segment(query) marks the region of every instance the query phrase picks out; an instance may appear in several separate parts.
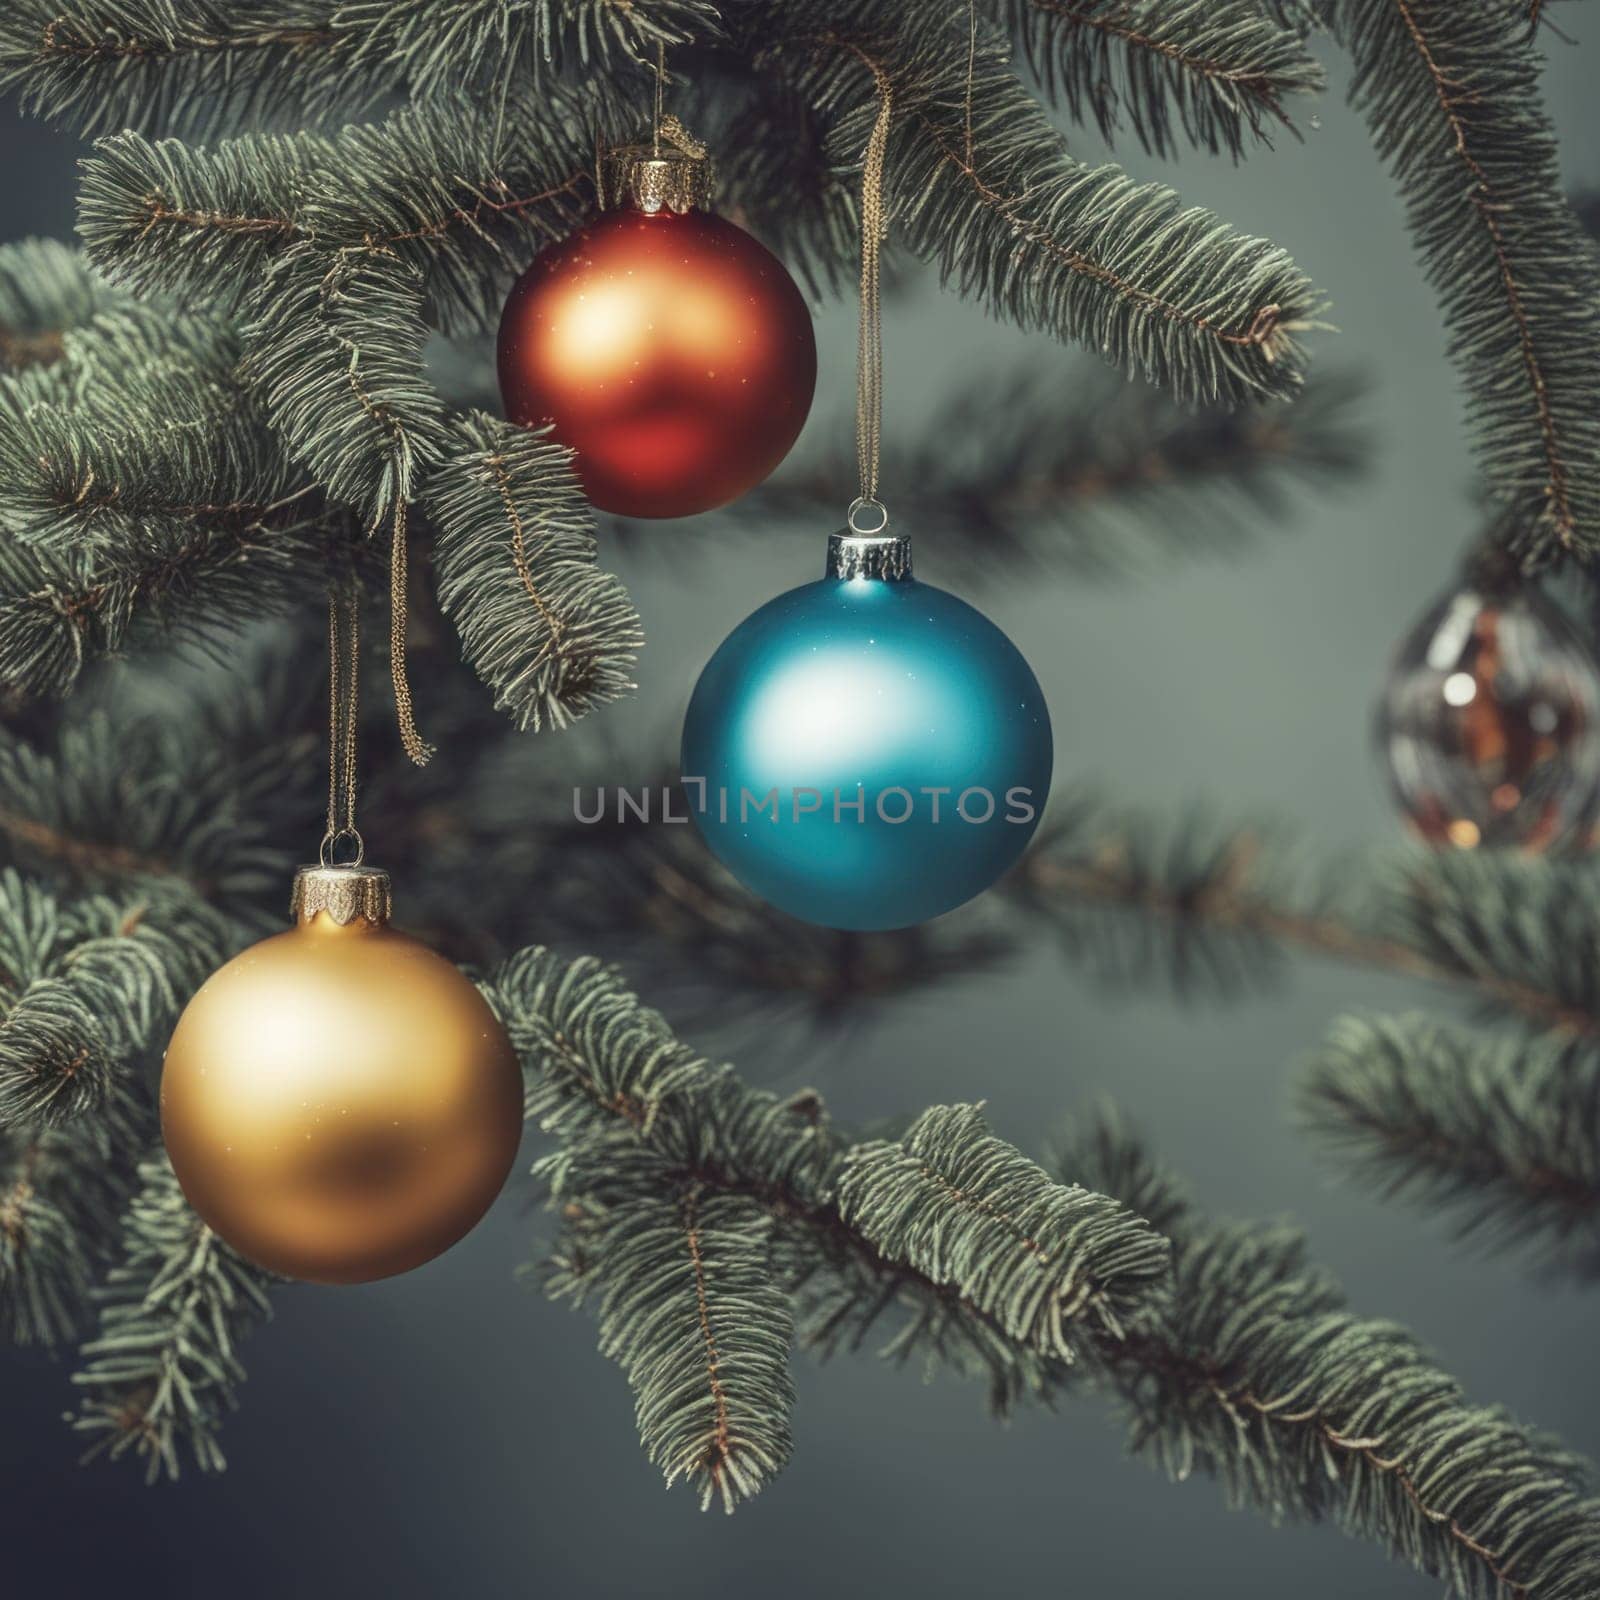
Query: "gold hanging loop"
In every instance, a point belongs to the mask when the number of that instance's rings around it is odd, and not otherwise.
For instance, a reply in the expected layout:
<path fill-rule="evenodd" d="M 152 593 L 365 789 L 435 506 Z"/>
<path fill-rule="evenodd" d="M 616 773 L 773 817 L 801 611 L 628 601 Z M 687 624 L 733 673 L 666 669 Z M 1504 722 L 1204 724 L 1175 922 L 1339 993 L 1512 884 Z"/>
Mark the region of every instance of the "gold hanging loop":
<path fill-rule="evenodd" d="M 652 147 L 654 155 L 659 158 L 661 150 L 665 77 L 665 52 L 664 41 L 658 40 L 658 46 L 654 88 L 654 102 L 652 136 Z"/>

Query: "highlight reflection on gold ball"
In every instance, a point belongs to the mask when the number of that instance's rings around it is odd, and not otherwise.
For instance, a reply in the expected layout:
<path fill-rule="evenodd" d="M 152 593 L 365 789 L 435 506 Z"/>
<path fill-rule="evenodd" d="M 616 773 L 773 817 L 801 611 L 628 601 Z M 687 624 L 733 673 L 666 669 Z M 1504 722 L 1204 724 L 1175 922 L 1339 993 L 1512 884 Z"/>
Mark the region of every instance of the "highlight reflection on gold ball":
<path fill-rule="evenodd" d="M 256 944 L 218 970 L 195 995 L 179 1021 L 166 1055 L 161 1088 L 162 1125 L 168 1153 L 186 1197 L 199 1215 L 246 1258 L 279 1273 L 316 1282 L 353 1284 L 407 1271 L 447 1249 L 476 1224 L 502 1187 L 518 1150 L 522 1118 L 522 1079 L 510 1040 L 477 989 L 447 960 L 387 924 L 387 877 L 370 869 L 306 869 L 295 887 L 299 919 L 295 928 Z"/>

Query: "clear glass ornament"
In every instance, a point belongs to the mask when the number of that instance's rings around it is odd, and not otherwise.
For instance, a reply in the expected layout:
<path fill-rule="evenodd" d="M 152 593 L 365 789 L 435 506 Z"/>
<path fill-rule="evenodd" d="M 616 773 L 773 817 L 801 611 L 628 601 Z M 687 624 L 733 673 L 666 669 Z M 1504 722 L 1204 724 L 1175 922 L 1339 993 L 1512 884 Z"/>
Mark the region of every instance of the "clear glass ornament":
<path fill-rule="evenodd" d="M 1417 833 L 1427 842 L 1460 848 L 1509 847 L 1540 851 L 1585 841 L 1600 799 L 1600 669 L 1589 646 L 1558 609 L 1531 588 L 1468 585 L 1446 594 L 1427 610 L 1397 651 L 1379 710 L 1378 736 L 1397 801 Z"/>

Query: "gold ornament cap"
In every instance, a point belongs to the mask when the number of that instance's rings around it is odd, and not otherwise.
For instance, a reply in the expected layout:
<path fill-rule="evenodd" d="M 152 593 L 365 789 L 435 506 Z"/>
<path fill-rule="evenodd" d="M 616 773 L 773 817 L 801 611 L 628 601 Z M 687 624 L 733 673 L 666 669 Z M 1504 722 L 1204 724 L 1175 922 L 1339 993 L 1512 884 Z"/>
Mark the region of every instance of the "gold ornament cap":
<path fill-rule="evenodd" d="M 652 214 L 666 212 L 683 213 L 710 206 L 714 169 L 703 145 L 693 139 L 675 118 L 664 118 L 661 141 L 615 147 L 606 152 L 601 163 L 602 192 L 599 198 L 603 209 L 630 207 Z"/>
<path fill-rule="evenodd" d="M 318 915 L 325 915 L 338 926 L 347 926 L 358 919 L 375 926 L 387 925 L 392 911 L 391 879 L 383 869 L 362 865 L 328 865 L 314 864 L 300 867 L 295 875 L 290 906 L 291 917 L 300 925 L 311 923 Z"/>

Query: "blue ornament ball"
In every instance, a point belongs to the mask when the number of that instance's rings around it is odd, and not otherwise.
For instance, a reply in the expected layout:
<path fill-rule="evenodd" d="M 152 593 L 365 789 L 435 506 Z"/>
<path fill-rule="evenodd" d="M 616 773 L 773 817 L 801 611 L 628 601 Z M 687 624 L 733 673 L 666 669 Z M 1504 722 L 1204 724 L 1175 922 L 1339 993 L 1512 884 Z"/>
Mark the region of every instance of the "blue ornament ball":
<path fill-rule="evenodd" d="M 1053 754 L 1050 723 L 1041 687 L 1021 654 L 1001 630 L 961 598 L 912 578 L 904 540 L 845 541 L 846 545 L 898 547 L 899 557 L 868 560 L 869 575 L 842 576 L 836 535 L 827 578 L 784 593 L 752 614 L 728 636 L 703 671 L 690 702 L 682 743 L 682 771 L 689 809 L 712 852 L 748 889 L 797 919 L 837 929 L 880 930 L 910 926 L 949 911 L 987 889 L 1018 860 L 1034 833 L 1048 794 Z"/>

